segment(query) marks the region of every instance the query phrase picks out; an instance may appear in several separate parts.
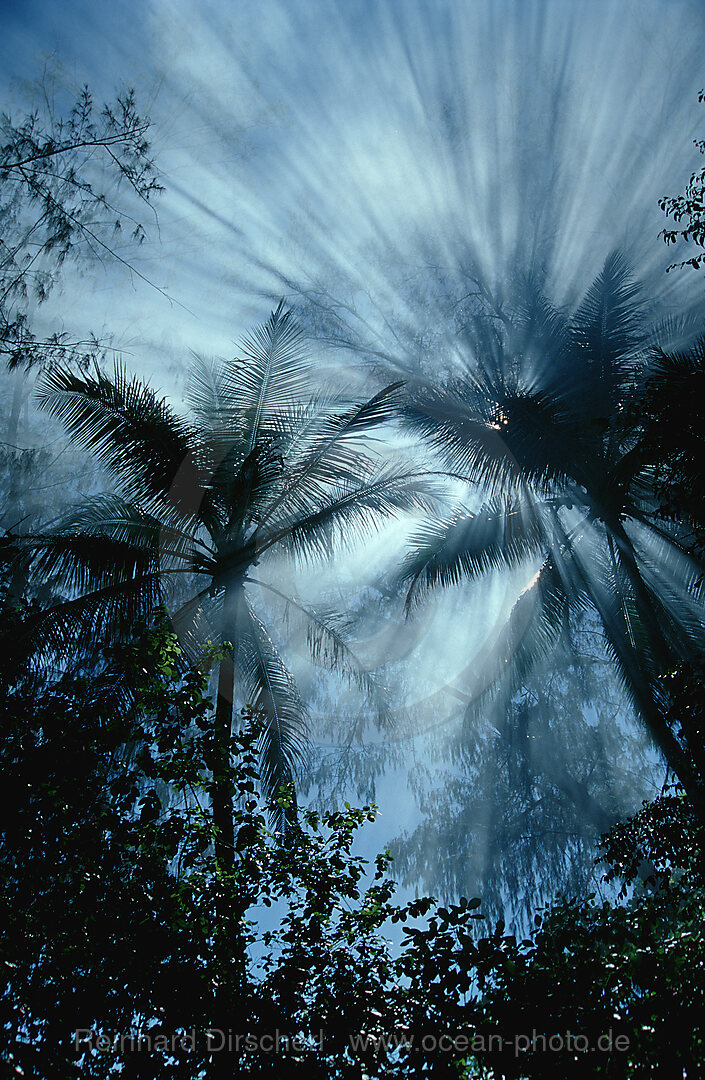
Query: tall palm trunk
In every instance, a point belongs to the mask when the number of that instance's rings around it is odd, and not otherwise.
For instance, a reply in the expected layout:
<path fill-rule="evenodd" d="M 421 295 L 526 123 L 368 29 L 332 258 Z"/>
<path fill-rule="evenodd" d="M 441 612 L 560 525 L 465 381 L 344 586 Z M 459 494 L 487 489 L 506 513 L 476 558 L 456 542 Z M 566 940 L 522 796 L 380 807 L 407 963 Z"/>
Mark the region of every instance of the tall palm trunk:
<path fill-rule="evenodd" d="M 639 702 L 644 718 L 665 758 L 683 786 L 699 819 L 705 824 L 705 794 L 689 756 L 681 745 L 650 693 L 639 695 L 643 699 Z M 672 653 L 658 620 L 652 608 L 651 599 L 639 569 L 628 537 L 621 523 L 614 523 L 612 527 L 607 526 L 611 558 L 616 566 L 614 545 L 619 551 L 621 565 L 627 574 L 653 655 L 663 657 L 665 661 Z M 637 675 L 634 685 L 639 685 L 641 681 L 636 671 L 637 665 L 630 656 L 629 662 Z"/>
<path fill-rule="evenodd" d="M 234 863 L 234 833 L 230 751 L 234 690 L 234 661 L 232 656 L 223 656 L 220 661 L 214 727 L 214 748 L 212 811 L 216 832 L 215 849 L 216 867 L 226 873 L 232 871 Z"/>
<path fill-rule="evenodd" d="M 212 813 L 216 834 L 214 847 L 217 877 L 217 889 L 215 901 L 215 951 L 217 982 L 215 994 L 213 1031 L 217 1033 L 213 1045 L 217 1048 L 224 1037 L 224 1046 L 215 1051 L 211 1075 L 217 1080 L 229 1080 L 240 1075 L 238 1046 L 234 1036 L 240 1034 L 238 1020 L 241 1009 L 247 1014 L 244 999 L 247 993 L 246 978 L 246 949 L 242 931 L 242 920 L 246 907 L 246 899 L 235 896 L 234 872 L 235 868 L 234 800 L 231 746 L 235 684 L 235 662 L 233 654 L 224 656 L 220 659 L 213 737 L 212 796 Z M 227 589 L 224 599 L 224 611 L 230 610 L 240 600 L 234 589 Z M 233 649 L 237 648 L 236 634 L 235 638 Z"/>

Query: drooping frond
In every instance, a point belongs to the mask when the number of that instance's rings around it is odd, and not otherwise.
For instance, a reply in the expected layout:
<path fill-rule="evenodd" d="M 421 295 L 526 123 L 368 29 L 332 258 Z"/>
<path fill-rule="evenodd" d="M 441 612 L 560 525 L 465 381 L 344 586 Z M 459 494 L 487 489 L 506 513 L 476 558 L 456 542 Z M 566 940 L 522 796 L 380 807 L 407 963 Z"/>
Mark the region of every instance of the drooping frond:
<path fill-rule="evenodd" d="M 156 572 L 158 564 L 155 552 L 149 548 L 102 535 L 99 543 L 94 535 L 78 532 L 61 532 L 48 537 L 37 538 L 31 542 L 33 571 L 44 580 L 56 584 L 69 594 L 81 594 L 108 587 L 117 583 L 132 583 L 138 589 L 141 578 L 145 575 Z"/>
<path fill-rule="evenodd" d="M 221 640 L 220 628 L 222 623 L 218 598 L 211 595 L 211 590 L 209 586 L 198 590 L 170 612 L 171 624 L 186 655 L 192 660 L 197 658 L 205 649 Z"/>
<path fill-rule="evenodd" d="M 668 535 L 635 521 L 628 521 L 624 528 L 630 542 L 632 565 L 630 571 L 630 588 L 635 589 L 634 579 L 638 574 L 638 583 L 653 618 L 658 625 L 664 653 L 660 664 L 668 664 L 668 651 L 675 662 L 685 658 L 697 648 L 703 636 L 703 581 L 702 568 Z M 623 563 L 624 557 L 617 549 L 617 558 Z"/>
<path fill-rule="evenodd" d="M 91 497 L 70 511 L 57 525 L 53 534 L 45 538 L 49 546 L 55 537 L 70 535 L 90 536 L 98 546 L 105 540 L 134 547 L 152 555 L 162 569 L 177 565 L 192 568 L 195 573 L 208 572 L 213 566 L 208 544 L 200 538 L 196 521 L 185 522 L 182 515 L 165 513 L 158 517 L 117 494 L 100 494 Z"/>
<path fill-rule="evenodd" d="M 659 597 L 639 594 L 632 569 L 625 564 L 624 555 L 608 536 L 607 544 L 588 545 L 587 550 L 582 550 L 583 545 L 574 545 L 570 553 L 575 573 L 574 591 L 580 591 L 599 616 L 607 651 L 612 660 L 626 695 L 648 727 L 656 741 L 675 767 L 678 750 L 664 717 L 664 695 L 659 676 L 668 657 L 668 612 L 660 609 Z M 653 630 L 654 620 L 661 625 L 655 637 Z"/>
<path fill-rule="evenodd" d="M 266 582 L 248 575 L 246 581 L 264 589 L 284 602 L 286 617 L 290 618 L 292 612 L 299 617 L 303 625 L 307 643 L 313 662 L 346 678 L 349 683 L 362 691 L 376 711 L 379 719 L 386 723 L 392 718 L 385 690 L 376 676 L 356 654 L 346 632 L 346 621 L 338 611 L 303 604 Z"/>
<path fill-rule="evenodd" d="M 56 660 L 78 662 L 94 656 L 104 643 L 130 639 L 135 626 L 146 624 L 163 602 L 162 579 L 158 573 L 141 573 L 138 579 L 127 578 L 104 586 L 94 588 L 80 596 L 57 603 L 26 620 L 22 631 L 28 635 L 29 652 L 39 663 L 48 664 Z M 74 575 L 79 578 L 83 571 L 74 568 Z"/>
<path fill-rule="evenodd" d="M 426 519 L 416 530 L 409 542 L 409 550 L 400 572 L 400 581 L 408 586 L 406 603 L 407 611 L 429 590 L 437 586 L 446 587 L 454 586 L 494 570 L 511 570 L 530 562 L 545 553 L 551 542 L 546 533 L 546 524 L 539 510 L 527 502 L 507 501 L 496 498 L 473 513 L 457 511 L 445 519 Z"/>
<path fill-rule="evenodd" d="M 102 373 L 79 375 L 65 369 L 50 370 L 42 379 L 37 394 L 40 407 L 60 420 L 79 446 L 87 450 L 116 477 L 124 494 L 132 500 L 172 505 L 189 516 L 197 512 L 201 489 L 201 479 L 192 455 L 192 433 L 189 427 L 152 388 L 135 377 L 129 378 L 122 366 L 116 364 L 112 380 Z"/>
<path fill-rule="evenodd" d="M 260 767 L 264 793 L 269 797 L 276 796 L 281 786 L 292 781 L 296 767 L 303 763 L 308 749 L 307 729 L 308 717 L 306 708 L 298 693 L 293 677 L 284 664 L 274 644 L 250 603 L 246 600 L 246 610 L 239 621 L 239 639 L 237 643 L 236 666 L 242 680 L 242 692 L 248 703 L 268 717 L 260 741 Z"/>
<path fill-rule="evenodd" d="M 598 558 L 592 557 L 588 560 L 575 559 L 578 570 L 586 586 L 584 590 L 600 620 L 607 653 L 611 658 L 623 689 L 628 699 L 656 735 L 653 727 L 659 712 L 659 685 L 657 677 L 658 667 L 654 668 L 655 657 L 648 633 L 622 567 L 605 552 Z"/>

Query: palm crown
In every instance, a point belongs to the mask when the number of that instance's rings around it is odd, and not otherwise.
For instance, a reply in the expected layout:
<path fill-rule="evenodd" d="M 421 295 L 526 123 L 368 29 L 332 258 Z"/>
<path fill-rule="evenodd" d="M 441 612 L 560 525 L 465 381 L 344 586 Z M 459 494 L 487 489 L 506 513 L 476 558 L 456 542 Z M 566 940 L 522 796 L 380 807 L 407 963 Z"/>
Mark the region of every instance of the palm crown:
<path fill-rule="evenodd" d="M 409 409 L 412 424 L 431 440 L 449 467 L 478 485 L 484 501 L 473 513 L 462 509 L 425 522 L 416 533 L 403 570 L 409 607 L 431 587 L 452 585 L 494 570 L 526 568 L 529 582 L 512 610 L 494 674 L 510 696 L 528 670 L 554 646 L 575 609 L 592 610 L 600 620 L 607 648 L 630 695 L 680 779 L 687 784 L 690 770 L 682 748 L 663 718 L 661 672 L 698 645 L 702 624 L 698 570 L 673 532 L 657 519 L 653 487 L 654 463 L 635 422 L 634 409 L 659 337 L 678 328 L 672 323 L 646 328 L 642 295 L 621 255 L 613 254 L 572 317 L 563 314 L 528 283 L 514 318 L 477 316 L 465 328 L 474 359 L 467 376 L 440 390 L 424 392 Z"/>
<path fill-rule="evenodd" d="M 189 396 L 190 416 L 182 417 L 150 387 L 117 367 L 112 378 L 100 373 L 86 376 L 59 369 L 46 376 L 38 394 L 41 407 L 60 419 L 76 441 L 113 475 L 118 490 L 88 499 L 47 535 L 34 540 L 36 572 L 62 583 L 70 598 L 50 610 L 37 629 L 39 647 L 70 649 L 119 632 L 170 599 L 174 624 L 190 650 L 210 639 L 230 644 L 233 653 L 219 664 L 218 709 L 229 732 L 234 692 L 267 716 L 261 743 L 263 780 L 271 792 L 290 779 L 292 766 L 305 747 L 306 708 L 256 606 L 263 592 L 283 596 L 255 567 L 278 551 L 304 560 L 330 556 L 337 544 L 354 542 L 394 514 L 427 506 L 424 481 L 406 467 L 382 466 L 365 445 L 363 436 L 395 414 L 398 384 L 386 387 L 369 401 L 344 405 L 312 391 L 311 366 L 304 353 L 302 335 L 283 304 L 243 342 L 240 360 L 210 363 L 195 357 Z M 336 619 L 290 598 L 289 606 L 308 622 L 308 639 L 316 655 L 371 689 L 371 680 L 348 647 Z"/>

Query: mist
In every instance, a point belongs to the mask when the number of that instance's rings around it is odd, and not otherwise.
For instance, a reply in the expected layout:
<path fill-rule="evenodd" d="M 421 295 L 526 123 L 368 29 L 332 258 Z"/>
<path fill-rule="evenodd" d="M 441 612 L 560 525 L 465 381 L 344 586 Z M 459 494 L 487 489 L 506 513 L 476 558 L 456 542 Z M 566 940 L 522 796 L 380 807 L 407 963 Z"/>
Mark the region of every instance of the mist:
<path fill-rule="evenodd" d="M 131 370 L 148 379 L 181 409 L 192 354 L 232 357 L 243 334 L 284 299 L 303 326 L 321 381 L 350 402 L 400 379 L 415 394 L 476 374 L 483 362 L 468 328 L 479 312 L 517 309 L 534 288 L 564 313 L 575 311 L 612 251 L 620 251 L 642 289 L 651 324 L 675 311 L 705 320 L 702 281 L 697 274 L 665 270 L 677 257 L 659 236 L 666 223 L 658 199 L 681 191 L 700 159 L 692 140 L 703 130 L 702 88 L 705 23 L 703 4 L 684 0 L 595 0 L 587 5 L 559 0 L 388 0 L 262 0 L 233 4 L 152 0 L 138 4 L 30 3 L 3 11 L 7 31 L 0 49 L 12 89 L 7 111 L 31 108 L 34 81 L 45 67 L 60 87 L 90 86 L 96 100 L 130 84 L 152 121 L 152 145 L 164 190 L 149 237 L 129 258 L 140 277 L 110 259 L 66 267 L 63 284 L 38 311 L 38 320 L 104 334 Z M 490 912 L 518 923 L 558 888 L 580 892 L 592 886 L 595 840 L 607 827 L 661 790 L 667 771 L 626 697 L 591 615 L 583 614 L 571 641 L 504 698 L 490 686 L 509 614 L 534 579 L 535 564 L 443 590 L 408 608 L 397 571 L 422 516 L 409 515 L 319 567 L 269 561 L 266 579 L 289 597 L 341 610 L 359 663 L 384 688 L 377 702 L 309 661 L 306 636 L 291 606 L 272 595 L 262 601 L 311 715 L 311 752 L 297 783 L 312 806 L 375 800 L 383 812 L 366 840 L 370 852 L 391 845 L 401 883 L 452 900 L 461 895 L 482 895 Z M 25 493 L 24 511 L 50 520 L 86 491 L 100 490 L 101 478 L 78 470 L 58 428 L 50 431 L 27 406 L 20 433 L 25 443 L 63 456 L 42 493 Z M 441 471 L 441 460 L 397 423 L 380 436 L 375 449 L 384 459 L 420 462 Z M 471 511 L 482 503 L 484 490 L 445 478 L 441 498 Z"/>

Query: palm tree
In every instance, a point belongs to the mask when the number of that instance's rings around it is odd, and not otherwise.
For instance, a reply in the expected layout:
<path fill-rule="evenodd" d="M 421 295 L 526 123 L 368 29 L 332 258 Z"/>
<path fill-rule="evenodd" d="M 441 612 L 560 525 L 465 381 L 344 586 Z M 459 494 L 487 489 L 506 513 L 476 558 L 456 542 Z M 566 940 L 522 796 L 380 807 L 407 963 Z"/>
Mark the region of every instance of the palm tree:
<path fill-rule="evenodd" d="M 211 800 L 217 874 L 214 929 L 218 969 L 214 974 L 214 1027 L 231 1027 L 234 995 L 247 992 L 243 916 L 249 901 L 237 889 L 234 794 L 230 764 L 234 700 L 238 695 L 265 717 L 260 739 L 260 777 L 265 794 L 274 795 L 289 779 L 306 746 L 306 709 L 290 673 L 266 628 L 262 598 L 270 596 L 307 623 L 307 637 L 315 658 L 341 670 L 371 693 L 375 683 L 354 655 L 335 615 L 308 607 L 295 596 L 288 596 L 270 579 L 277 555 L 305 561 L 327 559 L 341 545 L 356 543 L 397 513 L 430 509 L 426 481 L 406 466 L 384 465 L 370 449 L 369 433 L 393 418 L 400 384 L 388 385 L 368 401 L 349 403 L 315 388 L 313 364 L 305 357 L 302 335 L 282 303 L 243 343 L 239 360 L 212 363 L 194 357 L 188 415 L 179 415 L 164 397 L 117 365 L 113 374 L 76 374 L 62 367 L 43 376 L 38 401 L 113 478 L 114 490 L 86 499 L 47 534 L 25 538 L 19 546 L 31 559 L 34 573 L 66 595 L 32 623 L 36 653 L 79 657 L 151 617 L 166 601 L 185 648 L 195 655 L 203 644 L 216 641 L 221 646 L 213 727 Z M 236 1063 L 230 1054 L 219 1054 L 213 1075 L 232 1076 Z"/>
<path fill-rule="evenodd" d="M 238 694 L 267 718 L 260 742 L 262 783 L 270 796 L 287 783 L 306 746 L 306 706 L 257 609 L 263 595 L 275 596 L 308 624 L 307 637 L 315 654 L 372 692 L 373 680 L 355 658 L 336 619 L 283 594 L 268 578 L 266 566 L 277 553 L 303 560 L 327 559 L 338 546 L 356 542 L 393 515 L 427 506 L 424 480 L 404 466 L 381 466 L 364 437 L 394 416 L 400 384 L 390 385 L 365 402 L 343 405 L 312 387 L 313 367 L 304 354 L 302 334 L 282 304 L 243 342 L 240 360 L 213 363 L 194 357 L 188 416 L 181 416 L 149 386 L 117 366 L 111 378 L 100 371 L 86 375 L 59 368 L 45 375 L 38 393 L 40 407 L 61 420 L 78 445 L 91 452 L 114 479 L 118 490 L 88 498 L 47 534 L 29 539 L 35 575 L 60 584 L 68 598 L 49 609 L 35 626 L 35 648 L 77 654 L 128 629 L 169 600 L 173 622 L 187 648 L 195 653 L 206 641 L 218 641 L 226 650 L 219 664 L 215 718 L 215 771 L 227 778 L 213 790 L 218 860 L 227 867 L 233 860 L 233 806 L 227 776 L 234 700 Z"/>
<path fill-rule="evenodd" d="M 556 646 L 575 611 L 593 612 L 624 686 L 673 770 L 694 799 L 702 804 L 702 794 L 686 751 L 665 718 L 663 673 L 702 644 L 702 610 L 699 571 L 675 531 L 657 517 L 653 458 L 640 435 L 635 409 L 659 339 L 685 334 L 689 327 L 667 319 L 657 327 L 645 328 L 643 296 L 622 256 L 613 253 L 572 317 L 560 312 L 528 281 L 510 319 L 505 309 L 472 317 L 465 326 L 465 340 L 473 359 L 465 375 L 442 388 L 420 394 L 409 408 L 410 423 L 431 441 L 448 467 L 479 487 L 481 505 L 471 511 L 461 508 L 424 522 L 415 535 L 403 571 L 409 609 L 429 588 L 456 585 L 489 572 L 526 570 L 527 585 L 516 602 L 495 658 L 494 681 L 510 698 L 527 672 Z"/>

